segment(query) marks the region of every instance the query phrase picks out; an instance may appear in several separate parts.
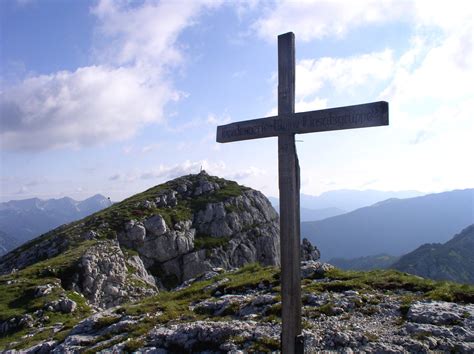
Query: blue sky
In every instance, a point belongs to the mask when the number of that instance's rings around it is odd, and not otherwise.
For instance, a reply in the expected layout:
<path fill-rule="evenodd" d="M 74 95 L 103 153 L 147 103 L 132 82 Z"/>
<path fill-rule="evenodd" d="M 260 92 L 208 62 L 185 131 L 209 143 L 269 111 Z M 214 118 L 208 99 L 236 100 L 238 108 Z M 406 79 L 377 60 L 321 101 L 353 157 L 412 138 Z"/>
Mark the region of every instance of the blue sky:
<path fill-rule="evenodd" d="M 33 197 L 48 198 L 69 195 L 79 200 L 100 192 L 116 201 L 182 174 L 197 173 L 202 166 L 209 172 L 261 190 L 268 195 L 277 195 L 277 143 L 275 138 L 226 144 L 215 144 L 216 125 L 268 116 L 276 113 L 277 59 L 277 35 L 292 30 L 296 37 L 296 110 L 303 111 L 383 100 L 390 103 L 390 126 L 355 130 L 300 135 L 297 144 L 302 172 L 302 193 L 315 195 L 334 189 L 416 190 L 430 192 L 474 187 L 474 166 L 472 162 L 474 124 L 472 114 L 474 107 L 472 41 L 473 10 L 469 1 L 392 1 L 388 0 L 332 1 L 130 1 L 2 0 L 0 4 L 1 45 L 0 86 L 1 201 Z"/>

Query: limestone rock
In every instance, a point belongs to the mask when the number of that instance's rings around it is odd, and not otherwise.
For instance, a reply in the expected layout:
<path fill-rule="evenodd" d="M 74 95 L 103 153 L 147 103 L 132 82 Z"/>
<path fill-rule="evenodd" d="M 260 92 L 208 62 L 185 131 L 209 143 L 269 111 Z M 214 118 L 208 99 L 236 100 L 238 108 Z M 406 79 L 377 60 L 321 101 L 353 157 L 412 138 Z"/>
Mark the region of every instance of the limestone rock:
<path fill-rule="evenodd" d="M 225 269 L 232 269 L 248 263 L 257 262 L 267 265 L 278 265 L 280 260 L 279 249 L 279 234 L 278 215 L 266 197 L 260 192 L 239 186 L 233 182 L 218 179 L 203 172 L 197 175 L 178 178 L 165 189 L 160 190 L 154 201 L 158 210 L 152 215 L 139 220 L 130 220 L 124 224 L 124 230 L 118 233 L 118 243 L 136 251 L 147 269 L 153 269 L 161 284 L 168 283 L 169 279 L 174 279 L 172 283 L 177 285 L 218 267 Z M 182 213 L 184 207 L 189 208 L 189 219 L 174 220 L 169 216 L 176 212 Z M 232 188 L 228 197 L 216 197 L 216 193 L 228 188 Z M 199 203 L 194 202 L 199 197 Z"/>
<path fill-rule="evenodd" d="M 46 341 L 33 346 L 29 348 L 22 352 L 26 354 L 49 354 L 56 347 L 57 343 L 56 341 Z"/>
<path fill-rule="evenodd" d="M 45 296 L 51 293 L 54 288 L 54 285 L 50 284 L 45 284 L 47 285 L 41 285 L 36 287 L 34 291 L 34 297 L 36 298 Z"/>
<path fill-rule="evenodd" d="M 145 221 L 144 225 L 148 233 L 149 233 L 154 236 L 158 236 L 162 235 L 167 231 L 167 227 L 165 221 L 161 216 L 161 215 L 157 214 L 149 218 Z"/>
<path fill-rule="evenodd" d="M 218 348 L 222 351 L 227 352 L 226 347 L 227 341 L 233 336 L 238 335 L 245 339 L 274 338 L 279 338 L 279 330 L 278 326 L 269 324 L 262 324 L 252 321 L 248 321 L 244 322 L 240 321 L 218 322 L 204 321 L 197 321 L 190 323 L 185 323 L 174 325 L 167 327 L 159 327 L 153 330 L 150 334 L 150 341 L 152 345 L 163 348 L 179 348 L 181 352 L 194 352 L 196 348 L 203 347 Z"/>
<path fill-rule="evenodd" d="M 301 262 L 301 276 L 303 279 L 308 278 L 319 278 L 323 276 L 325 272 L 334 268 L 333 266 L 327 263 L 325 263 L 317 261 L 303 261 L 305 262 Z"/>
<path fill-rule="evenodd" d="M 53 311 L 65 313 L 69 313 L 74 312 L 77 306 L 76 302 L 72 300 L 67 298 L 62 298 L 64 299 L 57 300 L 47 304 L 45 308 L 51 311 Z"/>
<path fill-rule="evenodd" d="M 105 241 L 97 244 L 89 249 L 81 258 L 79 262 L 75 288 L 83 294 L 87 298 L 90 303 L 100 307 L 109 307 L 117 305 L 127 300 L 147 294 L 153 294 L 156 290 L 151 284 L 150 287 L 138 287 L 130 284 L 127 280 L 128 274 L 127 263 L 123 253 L 116 241 Z M 134 276 L 146 283 L 150 283 L 150 276 L 141 263 L 135 260 L 134 264 L 137 269 Z"/>
<path fill-rule="evenodd" d="M 131 220 L 125 224 L 125 233 L 126 237 L 119 238 L 119 241 L 123 242 L 125 244 L 141 244 L 144 242 L 146 235 L 146 230 L 142 222 L 136 222 L 135 220 Z M 122 235 L 124 234 L 119 234 Z"/>
<path fill-rule="evenodd" d="M 29 328 L 33 327 L 35 322 L 33 317 L 29 314 L 24 314 L 24 315 L 13 317 L 5 321 L 1 322 L 0 323 L 0 335 L 4 335 L 10 332 L 14 332 L 24 328 Z"/>
<path fill-rule="evenodd" d="M 474 318 L 474 305 L 461 306 L 455 303 L 445 302 L 418 302 L 411 305 L 407 315 L 408 320 L 412 322 L 418 323 L 440 325 L 450 325 L 462 323 L 467 315 L 472 318 Z"/>
<path fill-rule="evenodd" d="M 301 247 L 301 261 L 315 261 L 319 260 L 320 256 L 320 251 L 314 246 L 311 243 L 307 238 L 303 238 L 303 239 Z"/>

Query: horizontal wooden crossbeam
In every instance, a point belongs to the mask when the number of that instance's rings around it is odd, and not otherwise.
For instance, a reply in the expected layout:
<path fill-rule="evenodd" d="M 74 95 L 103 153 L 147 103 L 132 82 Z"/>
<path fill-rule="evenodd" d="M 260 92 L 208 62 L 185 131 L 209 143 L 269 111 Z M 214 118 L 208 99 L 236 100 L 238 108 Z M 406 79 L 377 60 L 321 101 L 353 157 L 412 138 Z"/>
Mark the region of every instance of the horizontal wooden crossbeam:
<path fill-rule="evenodd" d="M 371 103 L 312 111 L 295 113 L 238 122 L 217 127 L 217 142 L 222 143 L 262 138 L 271 137 L 287 134 L 299 134 L 328 131 L 369 127 L 389 125 L 388 103 L 384 101 L 380 101 Z"/>

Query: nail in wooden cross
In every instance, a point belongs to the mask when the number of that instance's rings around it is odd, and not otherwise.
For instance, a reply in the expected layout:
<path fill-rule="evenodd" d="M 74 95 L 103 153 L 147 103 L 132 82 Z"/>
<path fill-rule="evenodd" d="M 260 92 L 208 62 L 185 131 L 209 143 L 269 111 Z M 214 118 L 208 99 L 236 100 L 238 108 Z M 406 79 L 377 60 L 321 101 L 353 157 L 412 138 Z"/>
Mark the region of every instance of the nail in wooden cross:
<path fill-rule="evenodd" d="M 264 118 L 238 122 L 217 127 L 217 142 L 222 143 L 278 136 L 279 186 L 280 228 L 281 282 L 282 312 L 282 354 L 303 353 L 303 343 L 301 335 L 301 295 L 300 262 L 300 175 L 298 159 L 295 146 L 295 134 L 318 132 L 388 125 L 388 103 L 383 101 L 365 104 L 298 113 L 294 113 L 295 97 L 295 38 L 292 32 L 278 36 L 278 116 Z"/>

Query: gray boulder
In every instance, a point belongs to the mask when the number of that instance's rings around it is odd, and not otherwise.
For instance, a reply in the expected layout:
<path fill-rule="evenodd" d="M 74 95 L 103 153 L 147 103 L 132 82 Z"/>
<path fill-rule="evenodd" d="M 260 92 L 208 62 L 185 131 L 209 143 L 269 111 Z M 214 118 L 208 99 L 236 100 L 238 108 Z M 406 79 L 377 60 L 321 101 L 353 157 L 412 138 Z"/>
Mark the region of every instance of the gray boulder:
<path fill-rule="evenodd" d="M 450 325 L 462 323 L 464 321 L 465 317 L 474 318 L 474 305 L 461 305 L 454 303 L 438 301 L 429 302 L 425 301 L 420 301 L 411 305 L 407 315 L 407 319 L 412 322 L 418 323 L 438 325 Z"/>
<path fill-rule="evenodd" d="M 315 261 L 319 260 L 320 256 L 320 251 L 314 246 L 311 243 L 307 238 L 303 238 L 302 244 L 301 247 L 301 261 Z"/>
<path fill-rule="evenodd" d="M 147 233 L 148 233 L 154 236 L 159 236 L 164 234 L 167 230 L 166 222 L 165 221 L 161 216 L 162 215 L 157 214 L 147 219 L 144 223 Z"/>
<path fill-rule="evenodd" d="M 51 302 L 46 305 L 45 308 L 50 311 L 53 311 L 65 313 L 69 313 L 74 312 L 77 306 L 76 302 L 70 299 L 66 298 L 62 298 L 62 299 Z"/>
<path fill-rule="evenodd" d="M 135 258 L 128 262 L 132 262 L 134 270 L 132 277 L 128 272 L 127 261 L 117 241 L 104 241 L 98 243 L 86 251 L 86 253 L 80 259 L 73 288 L 82 293 L 90 303 L 99 307 L 109 307 L 117 305 L 125 301 L 156 293 L 156 288 L 151 280 L 152 278 L 144 267 L 142 262 Z M 133 282 L 131 278 L 142 281 L 144 286 L 140 286 Z"/>

